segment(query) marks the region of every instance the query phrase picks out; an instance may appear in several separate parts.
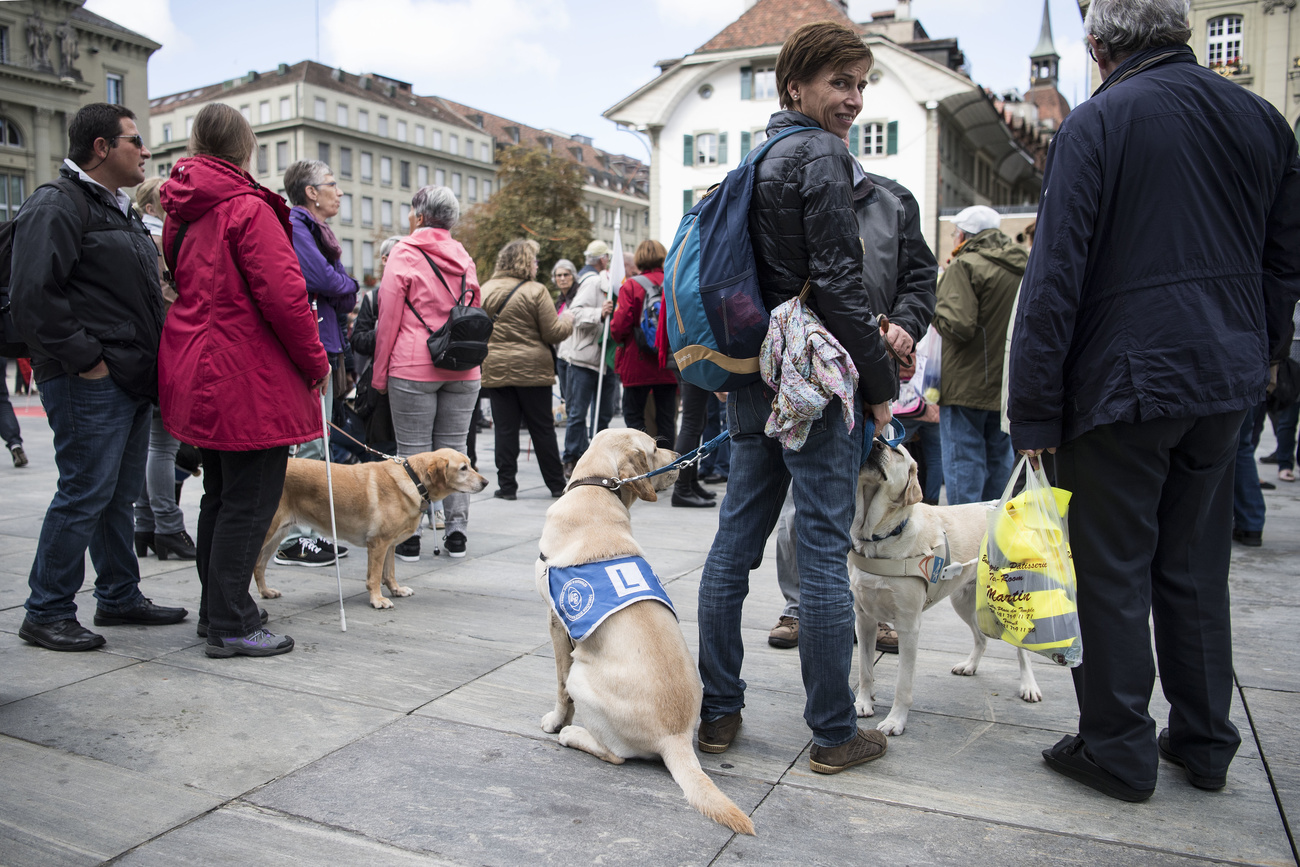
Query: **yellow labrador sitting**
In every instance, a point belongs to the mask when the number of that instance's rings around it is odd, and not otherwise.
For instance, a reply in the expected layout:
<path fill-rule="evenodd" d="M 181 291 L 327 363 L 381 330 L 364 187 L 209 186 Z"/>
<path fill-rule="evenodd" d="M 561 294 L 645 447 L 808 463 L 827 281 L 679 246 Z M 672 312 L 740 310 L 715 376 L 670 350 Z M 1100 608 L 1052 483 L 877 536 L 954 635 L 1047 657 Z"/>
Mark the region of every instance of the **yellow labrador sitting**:
<path fill-rule="evenodd" d="M 367 548 L 367 587 L 371 606 L 378 609 L 393 608 L 393 603 L 381 594 L 381 580 L 393 596 L 411 596 L 414 591 L 395 582 L 394 546 L 416 533 L 425 502 L 414 480 L 399 463 L 387 460 L 350 465 L 334 464 L 332 469 L 335 516 L 339 538 Z M 322 461 L 289 459 L 283 492 L 254 569 L 254 577 L 262 598 L 278 598 L 282 593 L 265 585 L 265 569 L 280 543 L 294 525 L 305 524 L 326 535 L 331 531 L 326 465 Z M 453 492 L 479 493 L 487 484 L 487 479 L 472 469 L 468 457 L 452 449 L 441 449 L 407 457 L 407 463 L 427 492 L 430 500 L 439 500 Z"/>
<path fill-rule="evenodd" d="M 856 704 L 859 717 L 874 716 L 874 640 L 877 622 L 893 622 L 899 637 L 899 673 L 892 710 L 876 728 L 888 735 L 903 734 L 911 706 L 921 613 L 948 596 L 956 612 L 971 628 L 975 645 L 968 659 L 951 669 L 954 675 L 974 675 L 988 642 L 975 622 L 976 582 L 980 544 L 986 530 L 989 503 L 941 507 L 924 505 L 915 462 L 906 451 L 876 441 L 859 474 L 856 511 L 852 529 L 853 551 L 848 558 L 859 638 L 859 685 Z M 1035 703 L 1043 698 L 1025 650 L 1018 648 L 1021 699 Z M 943 566 L 953 567 L 942 575 Z M 936 557 L 947 561 L 936 565 Z"/>
<path fill-rule="evenodd" d="M 738 832 L 754 834 L 752 821 L 704 774 L 694 750 L 694 731 L 701 707 L 702 684 L 674 613 L 667 605 L 644 597 L 608 614 L 575 643 L 551 602 L 550 569 L 563 576 L 578 571 L 568 568 L 645 556 L 632 535 L 629 508 L 638 498 L 653 502 L 676 481 L 676 470 L 628 484 L 615 491 L 593 484 L 582 484 L 585 480 L 628 479 L 671 464 L 676 454 L 657 447 L 648 434 L 626 429 L 600 431 L 575 467 L 568 492 L 548 509 L 536 569 L 537 590 L 549 606 L 549 621 L 558 677 L 556 709 L 542 717 L 543 731 L 559 734 L 560 743 L 617 765 L 629 758 L 661 758 L 691 805 L 706 816 Z M 591 578 L 596 585 L 604 581 L 622 591 L 617 565 Z M 585 726 L 572 725 L 576 706 Z"/>

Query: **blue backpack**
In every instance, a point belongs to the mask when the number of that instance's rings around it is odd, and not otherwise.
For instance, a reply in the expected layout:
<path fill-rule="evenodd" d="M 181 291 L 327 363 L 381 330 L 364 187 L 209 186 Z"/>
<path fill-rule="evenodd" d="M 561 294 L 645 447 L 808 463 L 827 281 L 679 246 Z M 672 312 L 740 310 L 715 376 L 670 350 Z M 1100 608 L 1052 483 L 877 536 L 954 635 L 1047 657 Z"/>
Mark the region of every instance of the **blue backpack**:
<path fill-rule="evenodd" d="M 634 341 L 640 349 L 657 357 L 658 352 L 656 339 L 662 304 L 662 289 L 645 276 L 638 275 L 631 278 L 644 288 L 645 297 L 638 325 L 633 331 Z"/>
<path fill-rule="evenodd" d="M 756 165 L 776 142 L 792 133 L 818 129 L 813 127 L 790 127 L 771 137 L 714 187 L 683 217 L 667 257 L 664 290 L 668 342 L 683 379 L 709 391 L 728 391 L 758 380 L 759 354 L 770 323 L 758 283 L 748 221 Z"/>

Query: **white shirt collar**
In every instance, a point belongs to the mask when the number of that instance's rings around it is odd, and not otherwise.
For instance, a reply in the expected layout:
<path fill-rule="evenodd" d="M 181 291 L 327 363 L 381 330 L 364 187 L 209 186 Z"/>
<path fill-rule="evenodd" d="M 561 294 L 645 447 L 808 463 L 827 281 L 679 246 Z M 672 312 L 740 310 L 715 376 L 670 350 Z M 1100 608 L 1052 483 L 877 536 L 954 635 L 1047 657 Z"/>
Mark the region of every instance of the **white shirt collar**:
<path fill-rule="evenodd" d="M 63 164 L 76 173 L 81 180 L 99 187 L 112 197 L 123 214 L 129 216 L 131 205 L 130 197 L 123 193 L 120 189 L 115 193 L 90 176 L 75 163 L 66 157 Z"/>

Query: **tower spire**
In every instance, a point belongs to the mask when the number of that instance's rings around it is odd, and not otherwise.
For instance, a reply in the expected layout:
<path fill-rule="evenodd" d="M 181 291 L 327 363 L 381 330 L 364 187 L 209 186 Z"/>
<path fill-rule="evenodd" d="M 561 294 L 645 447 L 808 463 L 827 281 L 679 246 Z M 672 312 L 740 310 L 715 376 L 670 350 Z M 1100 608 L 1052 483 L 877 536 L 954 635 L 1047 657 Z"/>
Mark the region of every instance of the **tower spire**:
<path fill-rule="evenodd" d="M 1060 57 L 1055 48 L 1051 28 L 1049 0 L 1044 0 L 1042 22 L 1038 44 L 1030 55 L 1031 63 L 1031 87 L 1048 86 L 1056 87 Z"/>

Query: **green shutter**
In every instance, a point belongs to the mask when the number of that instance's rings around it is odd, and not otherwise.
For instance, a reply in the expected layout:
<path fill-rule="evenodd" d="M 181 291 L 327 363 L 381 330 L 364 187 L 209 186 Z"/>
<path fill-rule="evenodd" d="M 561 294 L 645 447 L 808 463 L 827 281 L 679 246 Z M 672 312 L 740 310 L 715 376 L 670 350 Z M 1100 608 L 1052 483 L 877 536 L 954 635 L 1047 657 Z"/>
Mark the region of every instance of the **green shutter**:
<path fill-rule="evenodd" d="M 753 80 L 753 70 L 749 67 L 744 67 L 740 69 L 741 100 L 748 100 L 752 99 Z"/>
<path fill-rule="evenodd" d="M 739 158 L 743 161 L 751 149 L 751 133 L 747 131 L 741 131 L 741 141 Z"/>
<path fill-rule="evenodd" d="M 852 155 L 858 156 L 860 151 L 859 146 L 860 129 L 858 125 L 855 125 L 850 128 L 849 135 L 849 150 Z"/>
<path fill-rule="evenodd" d="M 694 136 L 690 134 L 686 134 L 683 138 L 684 142 L 684 166 L 695 166 L 694 140 Z"/>
<path fill-rule="evenodd" d="M 892 121 L 887 124 L 887 132 L 886 153 L 889 155 L 894 155 L 898 153 L 898 121 Z"/>
<path fill-rule="evenodd" d="M 694 195 L 693 190 L 689 189 L 683 190 L 683 215 L 690 211 L 694 204 Z"/>
<path fill-rule="evenodd" d="M 727 146 L 728 140 L 728 135 L 725 131 L 718 134 L 718 164 L 726 164 L 728 160 Z"/>

